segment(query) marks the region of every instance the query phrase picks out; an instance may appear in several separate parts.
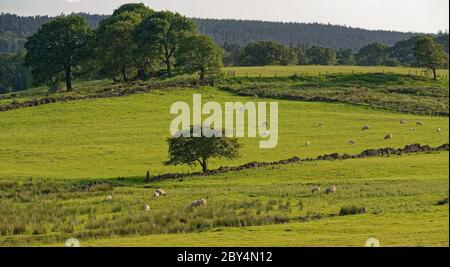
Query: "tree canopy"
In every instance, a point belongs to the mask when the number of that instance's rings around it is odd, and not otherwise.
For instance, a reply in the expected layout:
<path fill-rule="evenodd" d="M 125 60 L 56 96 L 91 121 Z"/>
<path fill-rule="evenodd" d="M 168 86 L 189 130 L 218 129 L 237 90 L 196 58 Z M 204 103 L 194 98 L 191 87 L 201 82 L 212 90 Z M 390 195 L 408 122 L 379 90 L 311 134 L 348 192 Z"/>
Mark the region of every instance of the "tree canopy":
<path fill-rule="evenodd" d="M 435 41 L 431 36 L 421 36 L 417 41 L 414 48 L 414 52 L 417 64 L 419 66 L 426 68 L 431 69 L 433 73 L 433 77 L 436 81 L 437 76 L 436 69 L 444 67 L 448 59 L 448 55 L 446 55 L 443 46 Z"/>
<path fill-rule="evenodd" d="M 159 44 L 162 52 L 164 62 L 166 65 L 168 77 L 173 75 L 173 59 L 181 41 L 185 36 L 196 32 L 196 27 L 193 22 L 180 14 L 166 11 L 154 13 L 152 16 L 147 17 L 143 24 L 150 30 L 149 34 L 141 36 L 141 42 L 149 41 L 150 42 L 154 42 L 156 37 L 156 43 Z"/>
<path fill-rule="evenodd" d="M 254 66 L 277 65 L 282 65 L 297 64 L 297 56 L 294 50 L 281 44 L 277 43 L 273 41 L 263 41 L 265 42 L 252 43 L 247 45 L 243 50 L 241 56 L 241 63 L 246 66 Z"/>
<path fill-rule="evenodd" d="M 137 48 L 133 35 L 135 27 L 143 20 L 139 13 L 124 11 L 112 16 L 106 20 L 102 21 L 97 31 L 95 53 L 99 64 L 99 69 L 100 73 L 107 77 L 114 78 L 120 76 L 124 81 L 128 81 L 131 77 L 137 66 L 134 52 Z"/>
<path fill-rule="evenodd" d="M 30 37 L 25 45 L 27 52 L 25 60 L 26 65 L 31 67 L 34 80 L 38 83 L 45 83 L 59 78 L 63 72 L 66 83 L 66 88 L 69 92 L 72 88 L 71 82 L 73 73 L 73 68 L 78 66 L 87 56 L 86 49 L 89 41 L 92 36 L 92 32 L 84 18 L 77 16 L 60 17 L 42 26 L 37 33 Z"/>
<path fill-rule="evenodd" d="M 360 65 L 367 66 L 374 66 L 383 65 L 389 57 L 388 50 L 389 47 L 387 45 L 378 43 L 372 43 L 360 49 L 357 55 L 358 64 Z"/>
<path fill-rule="evenodd" d="M 239 156 L 239 151 L 241 145 L 236 138 L 225 137 L 224 131 L 222 131 L 222 137 L 217 137 L 213 136 L 208 138 L 202 135 L 201 137 L 193 137 L 193 127 L 190 128 L 190 137 L 172 137 L 167 140 L 169 147 L 169 160 L 163 163 L 167 165 L 177 165 L 184 164 L 192 166 L 198 164 L 202 167 L 203 172 L 208 172 L 208 161 L 213 158 L 218 158 L 233 159 Z"/>
<path fill-rule="evenodd" d="M 179 51 L 177 52 L 176 61 L 178 67 L 185 72 L 190 74 L 199 73 L 200 79 L 202 82 L 207 74 L 212 75 L 219 73 L 222 65 L 222 50 L 214 43 L 210 37 L 201 35 L 192 35 L 186 37 L 181 41 Z"/>
<path fill-rule="evenodd" d="M 24 64 L 25 54 L 26 54 L 24 50 L 22 50 L 17 53 L 13 54 L 5 54 L 7 53 L 0 54 L 0 93 L 12 92 L 17 91 L 24 90 L 28 88 L 32 82 L 31 74 L 28 68 Z"/>

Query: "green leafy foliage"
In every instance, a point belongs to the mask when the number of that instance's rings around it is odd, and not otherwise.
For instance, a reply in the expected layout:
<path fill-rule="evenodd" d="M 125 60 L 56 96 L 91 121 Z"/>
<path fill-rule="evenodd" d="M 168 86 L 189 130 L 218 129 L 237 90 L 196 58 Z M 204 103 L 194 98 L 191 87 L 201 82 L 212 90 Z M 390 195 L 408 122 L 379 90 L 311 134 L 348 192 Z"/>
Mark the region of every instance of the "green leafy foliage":
<path fill-rule="evenodd" d="M 448 55 L 445 54 L 444 47 L 440 44 L 436 42 L 431 36 L 421 36 L 417 41 L 414 48 L 414 54 L 418 65 L 432 70 L 434 79 L 437 80 L 437 75 L 436 70 L 443 67 L 447 64 L 448 66 Z"/>
<path fill-rule="evenodd" d="M 23 65 L 26 51 L 22 50 L 15 54 L 0 54 L 0 93 L 13 92 L 27 89 L 31 85 L 32 81 L 31 74 L 29 69 Z"/>
<path fill-rule="evenodd" d="M 87 23 L 82 17 L 76 16 L 68 16 L 66 17 L 60 17 L 42 26 L 37 33 L 30 37 L 25 45 L 27 52 L 25 60 L 25 64 L 32 68 L 32 72 L 34 79 L 37 83 L 47 83 L 55 80 L 59 80 L 63 73 L 66 83 L 66 88 L 69 92 L 72 88 L 71 84 L 73 71 L 87 56 L 87 46 L 89 41 L 92 37 L 92 33 Z"/>
<path fill-rule="evenodd" d="M 238 157 L 241 145 L 236 138 L 225 137 L 225 132 L 222 130 L 222 136 L 205 137 L 202 133 L 201 137 L 193 137 L 194 127 L 191 127 L 190 132 L 190 137 L 178 136 L 169 138 L 167 141 L 169 146 L 169 160 L 164 163 L 167 165 L 177 165 L 181 164 L 194 165 L 198 163 L 202 168 L 203 172 L 207 172 L 208 168 L 208 160 L 212 158 L 221 159 L 219 158 L 232 159 Z"/>
<path fill-rule="evenodd" d="M 278 65 L 288 65 L 297 63 L 297 58 L 296 54 L 294 50 L 281 44 L 277 43 L 273 41 L 265 41 L 257 43 L 252 43 L 248 45 L 243 49 L 241 57 L 241 61 L 243 65 L 248 66 L 255 66 Z"/>
<path fill-rule="evenodd" d="M 199 35 L 192 35 L 185 38 L 181 41 L 180 47 L 176 57 L 178 67 L 184 72 L 190 74 L 199 73 L 200 79 L 202 82 L 206 75 L 214 75 L 220 73 L 220 69 L 222 65 L 222 50 L 214 43 L 210 37 Z"/>

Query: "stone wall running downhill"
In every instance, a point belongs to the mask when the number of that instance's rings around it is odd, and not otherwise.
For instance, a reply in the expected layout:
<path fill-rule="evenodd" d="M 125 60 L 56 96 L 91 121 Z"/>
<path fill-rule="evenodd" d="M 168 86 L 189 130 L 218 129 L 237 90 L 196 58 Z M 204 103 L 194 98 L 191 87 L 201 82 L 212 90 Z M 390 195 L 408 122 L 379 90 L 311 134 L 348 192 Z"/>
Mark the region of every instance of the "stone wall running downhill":
<path fill-rule="evenodd" d="M 449 143 L 436 147 L 432 147 L 428 145 L 413 144 L 407 145 L 403 148 L 398 148 L 398 149 L 390 147 L 375 149 L 369 149 L 364 151 L 359 154 L 352 155 L 346 154 L 339 155 L 341 154 L 336 153 L 321 155 L 316 158 L 308 158 L 302 159 L 298 157 L 272 162 L 251 162 L 243 165 L 232 167 L 221 167 L 217 169 L 209 171 L 205 173 L 200 172 L 190 173 L 181 173 L 165 174 L 152 177 L 151 181 L 156 181 L 168 179 L 178 179 L 195 176 L 207 176 L 230 172 L 233 172 L 262 167 L 280 165 L 284 165 L 302 162 L 321 161 L 341 160 L 376 157 L 384 157 L 392 155 L 398 155 L 418 153 L 427 153 L 443 151 L 449 151 Z"/>

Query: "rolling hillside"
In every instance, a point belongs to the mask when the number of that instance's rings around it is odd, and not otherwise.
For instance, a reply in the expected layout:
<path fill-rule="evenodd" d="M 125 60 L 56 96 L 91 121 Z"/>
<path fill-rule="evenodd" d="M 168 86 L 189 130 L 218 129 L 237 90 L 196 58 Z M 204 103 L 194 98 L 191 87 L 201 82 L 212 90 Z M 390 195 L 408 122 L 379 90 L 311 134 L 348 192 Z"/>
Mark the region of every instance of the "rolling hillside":
<path fill-rule="evenodd" d="M 122 96 L 58 102 L 0 112 L 0 246 L 35 245 L 63 246 L 66 238 L 78 238 L 83 246 L 363 246 L 369 237 L 378 238 L 383 246 L 448 246 L 448 151 L 398 153 L 353 159 L 301 161 L 201 176 L 190 175 L 177 179 L 144 181 L 147 169 L 154 176 L 167 173 L 191 173 L 199 169 L 182 166 L 170 167 L 163 164 L 167 156 L 171 104 L 177 101 L 192 103 L 192 93 L 199 93 L 222 104 L 227 101 L 275 101 L 270 98 L 243 96 L 211 86 L 164 88 L 163 87 Z M 429 116 L 406 114 L 341 103 L 309 102 L 279 100 L 280 137 L 277 148 L 270 150 L 258 149 L 258 139 L 242 138 L 242 156 L 234 160 L 213 160 L 210 167 L 235 166 L 255 161 L 276 161 L 297 156 L 303 159 L 336 152 L 340 154 L 357 154 L 367 149 L 387 147 L 401 148 L 409 144 L 420 143 L 435 147 L 448 143 L 449 131 L 448 117 Z M 152 84 L 148 83 L 112 84 L 106 81 L 78 82 L 73 96 L 103 91 L 107 88 L 130 90 Z M 46 88 L 34 88 L 17 96 L 27 98 L 46 97 Z M 338 187 L 336 194 L 312 193 L 311 186 L 320 186 L 322 190 L 331 185 Z M 204 197 L 208 203 L 205 207 L 189 208 L 190 202 Z M 155 198 L 152 194 L 156 188 L 164 188 L 166 196 Z M 371 125 L 370 131 L 361 131 L 362 125 Z M 393 140 L 383 140 L 387 133 L 392 133 Z M 421 121 L 423 125 L 418 127 L 415 121 Z"/>

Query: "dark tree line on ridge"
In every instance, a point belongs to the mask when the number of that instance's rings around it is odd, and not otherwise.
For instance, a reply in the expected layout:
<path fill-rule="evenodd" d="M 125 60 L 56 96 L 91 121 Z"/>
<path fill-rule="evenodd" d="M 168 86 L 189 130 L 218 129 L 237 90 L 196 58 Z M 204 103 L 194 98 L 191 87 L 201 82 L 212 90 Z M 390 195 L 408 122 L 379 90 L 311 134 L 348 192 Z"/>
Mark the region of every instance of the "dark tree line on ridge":
<path fill-rule="evenodd" d="M 334 49 L 345 48 L 351 49 L 355 52 L 364 46 L 370 43 L 377 42 L 392 45 L 398 41 L 407 39 L 416 34 L 381 30 L 375 31 L 336 25 L 313 23 L 291 23 L 235 20 L 201 19 L 194 18 L 190 20 L 195 22 L 200 33 L 210 36 L 218 44 L 222 46 L 226 43 L 235 43 L 242 46 L 251 43 L 268 40 L 273 40 L 285 45 L 293 45 L 302 44 L 312 46 L 318 46 L 329 47 Z M 0 14 L 0 52 L 7 52 L 11 53 L 16 52 L 22 49 L 27 37 L 35 33 L 41 26 L 55 18 L 46 16 L 23 17 L 11 14 Z M 92 29 L 96 29 L 102 20 L 109 17 L 105 15 L 96 15 L 80 13 L 75 15 L 84 17 Z"/>

